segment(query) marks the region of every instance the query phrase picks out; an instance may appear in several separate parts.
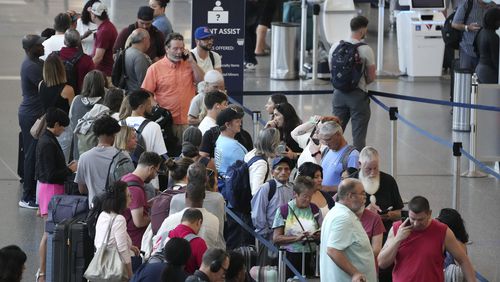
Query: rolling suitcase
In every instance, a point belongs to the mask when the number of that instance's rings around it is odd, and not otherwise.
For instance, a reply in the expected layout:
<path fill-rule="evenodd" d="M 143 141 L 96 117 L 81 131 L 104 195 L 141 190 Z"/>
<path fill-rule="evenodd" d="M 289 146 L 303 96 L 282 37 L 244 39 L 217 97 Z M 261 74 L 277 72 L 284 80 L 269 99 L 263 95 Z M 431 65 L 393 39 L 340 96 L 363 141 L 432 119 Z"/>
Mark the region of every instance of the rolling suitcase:
<path fill-rule="evenodd" d="M 75 219 L 66 220 L 56 225 L 53 234 L 49 234 L 47 246 L 46 282 L 74 282 L 87 281 L 82 277 L 93 256 L 94 250 L 93 243 L 88 233 L 87 226 L 80 217 Z"/>

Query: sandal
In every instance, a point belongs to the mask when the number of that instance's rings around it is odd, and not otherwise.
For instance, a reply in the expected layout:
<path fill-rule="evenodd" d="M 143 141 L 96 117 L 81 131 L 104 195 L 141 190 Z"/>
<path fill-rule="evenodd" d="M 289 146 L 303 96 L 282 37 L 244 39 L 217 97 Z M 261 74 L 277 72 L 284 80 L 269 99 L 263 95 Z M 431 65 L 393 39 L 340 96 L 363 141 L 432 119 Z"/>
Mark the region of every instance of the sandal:
<path fill-rule="evenodd" d="M 40 277 L 45 277 L 45 273 L 41 272 L 40 273 L 40 269 L 38 269 L 35 275 L 36 280 L 35 281 L 35 282 L 39 282 L 38 281 Z"/>

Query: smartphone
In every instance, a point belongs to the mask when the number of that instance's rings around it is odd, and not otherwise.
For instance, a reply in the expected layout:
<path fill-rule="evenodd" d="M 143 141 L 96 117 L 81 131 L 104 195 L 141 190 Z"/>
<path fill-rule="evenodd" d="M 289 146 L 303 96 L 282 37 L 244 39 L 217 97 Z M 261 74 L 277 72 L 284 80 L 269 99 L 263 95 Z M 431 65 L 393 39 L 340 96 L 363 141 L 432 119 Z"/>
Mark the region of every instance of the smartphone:
<path fill-rule="evenodd" d="M 388 208 L 387 210 L 383 210 L 379 212 L 379 215 L 383 215 L 388 213 L 389 212 Z"/>
<path fill-rule="evenodd" d="M 182 59 L 185 60 L 187 60 L 189 58 L 189 54 L 187 53 L 183 53 L 182 55 Z"/>
<path fill-rule="evenodd" d="M 287 148 L 285 144 L 283 143 L 279 144 L 276 148 L 276 153 L 278 154 L 282 154 L 286 152 Z"/>
<path fill-rule="evenodd" d="M 316 145 L 319 145 L 320 144 L 320 140 L 317 138 L 311 138 L 312 142 Z"/>
<path fill-rule="evenodd" d="M 411 226 L 411 221 L 409 220 L 402 226 L 404 227 Z M 402 217 L 401 221 L 404 223 L 406 221 L 407 217 Z"/>

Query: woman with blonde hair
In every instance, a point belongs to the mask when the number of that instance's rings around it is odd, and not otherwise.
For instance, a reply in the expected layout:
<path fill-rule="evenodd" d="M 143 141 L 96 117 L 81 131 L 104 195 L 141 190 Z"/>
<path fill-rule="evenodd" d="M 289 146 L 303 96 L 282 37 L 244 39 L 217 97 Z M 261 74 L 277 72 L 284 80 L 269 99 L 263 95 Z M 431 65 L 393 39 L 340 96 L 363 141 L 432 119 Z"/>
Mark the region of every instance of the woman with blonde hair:
<path fill-rule="evenodd" d="M 46 58 L 43 69 L 43 79 L 38 86 L 39 90 L 40 99 L 42 103 L 44 112 L 47 112 L 47 109 L 52 107 L 60 109 L 69 114 L 70 107 L 75 95 L 74 88 L 67 84 L 66 71 L 64 65 L 59 56 L 53 53 Z M 68 161 L 70 152 L 72 132 L 72 128 L 68 126 L 63 133 L 58 136 L 57 139 L 63 151 L 66 161 Z"/>

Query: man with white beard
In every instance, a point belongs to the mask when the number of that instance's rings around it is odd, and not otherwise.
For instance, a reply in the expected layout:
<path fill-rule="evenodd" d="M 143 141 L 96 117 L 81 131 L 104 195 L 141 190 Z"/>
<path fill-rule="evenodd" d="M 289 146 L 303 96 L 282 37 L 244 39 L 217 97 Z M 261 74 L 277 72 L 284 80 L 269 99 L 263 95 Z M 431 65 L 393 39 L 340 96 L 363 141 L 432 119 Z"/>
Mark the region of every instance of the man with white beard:
<path fill-rule="evenodd" d="M 379 154 L 375 148 L 367 146 L 360 152 L 359 159 L 359 172 L 358 177 L 361 181 L 367 194 L 366 208 L 381 215 L 386 230 L 390 230 L 393 222 L 399 220 L 401 217 L 401 209 L 403 208 L 403 204 L 396 181 L 392 176 L 383 172 L 379 171 Z"/>

